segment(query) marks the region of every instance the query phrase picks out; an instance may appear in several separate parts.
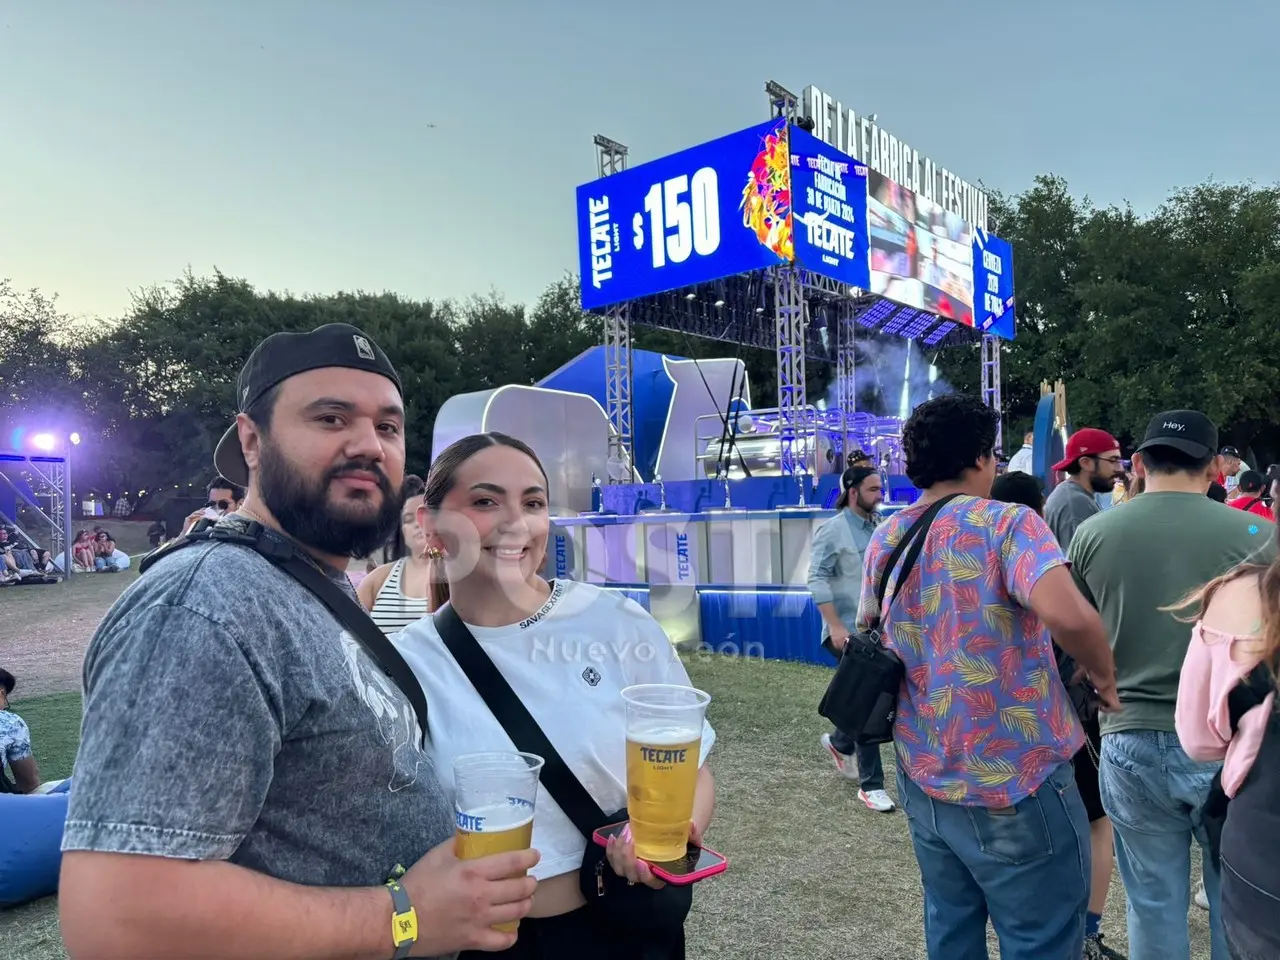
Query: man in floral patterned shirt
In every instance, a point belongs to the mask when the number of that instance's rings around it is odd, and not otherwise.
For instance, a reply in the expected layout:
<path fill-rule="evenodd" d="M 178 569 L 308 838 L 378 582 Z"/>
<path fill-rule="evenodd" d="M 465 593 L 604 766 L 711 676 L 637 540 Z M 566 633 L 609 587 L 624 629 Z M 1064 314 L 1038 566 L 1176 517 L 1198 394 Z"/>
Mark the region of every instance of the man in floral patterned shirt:
<path fill-rule="evenodd" d="M 1117 706 L 1113 664 L 1102 621 L 1074 585 L 1052 531 L 1032 509 L 987 499 L 997 469 L 994 454 L 997 414 L 974 397 L 952 394 L 918 406 L 903 430 L 907 475 L 923 491 L 920 499 L 879 526 L 867 546 L 861 620 L 874 616 L 878 581 L 895 546 L 931 502 L 958 493 L 936 516 L 914 570 L 900 589 L 891 576 L 883 627 L 886 643 L 907 667 L 895 725 L 898 797 L 907 815 L 925 892 L 925 934 L 930 960 L 986 959 L 985 927 L 989 916 L 999 938 L 1003 960 L 1080 960 L 1083 949 L 1090 871 L 1089 823 L 1073 777 L 1071 759 L 1084 742 L 1080 724 L 1057 676 L 1050 635 L 1085 668 L 1108 710 Z"/>

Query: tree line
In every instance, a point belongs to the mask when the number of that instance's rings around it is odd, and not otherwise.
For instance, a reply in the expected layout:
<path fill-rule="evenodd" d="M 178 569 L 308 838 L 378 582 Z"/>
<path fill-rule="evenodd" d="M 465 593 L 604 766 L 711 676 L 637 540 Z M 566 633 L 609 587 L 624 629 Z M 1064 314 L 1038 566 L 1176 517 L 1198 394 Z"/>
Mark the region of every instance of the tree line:
<path fill-rule="evenodd" d="M 259 340 L 277 330 L 305 330 L 333 320 L 355 323 L 378 341 L 397 365 L 405 384 L 409 469 L 426 471 L 435 414 L 448 396 L 513 383 L 533 383 L 601 340 L 601 318 L 580 311 L 576 276 L 568 275 L 553 283 L 528 307 L 492 293 L 460 302 L 409 299 L 392 293 L 343 292 L 300 296 L 256 290 L 248 281 L 214 272 L 140 290 L 123 318 L 91 325 L 74 321 L 58 310 L 56 299 L 0 281 L 0 448 L 15 425 L 55 425 L 83 436 L 76 458 L 76 490 L 153 495 L 207 480 L 212 447 L 235 413 L 234 385 L 244 359 Z M 1013 244 L 1018 330 L 1002 355 L 1006 445 L 1031 422 L 1042 381 L 1064 380 L 1074 423 L 1101 426 L 1129 445 L 1139 439 L 1149 416 L 1161 409 L 1193 406 L 1217 421 L 1224 437 L 1264 463 L 1280 460 L 1280 326 L 1280 188 L 1207 183 L 1177 192 L 1149 216 L 1116 206 L 1100 208 L 1072 195 L 1062 179 L 1044 175 L 1022 194 L 993 197 L 994 230 Z M 728 355 L 734 347 L 663 330 L 636 329 L 636 347 L 701 358 Z M 935 359 L 942 376 L 957 389 L 978 390 L 977 346 L 945 349 Z M 773 352 L 743 348 L 754 399 L 770 406 L 776 374 Z M 834 373 L 832 366 L 809 361 L 809 398 L 823 396 Z"/>

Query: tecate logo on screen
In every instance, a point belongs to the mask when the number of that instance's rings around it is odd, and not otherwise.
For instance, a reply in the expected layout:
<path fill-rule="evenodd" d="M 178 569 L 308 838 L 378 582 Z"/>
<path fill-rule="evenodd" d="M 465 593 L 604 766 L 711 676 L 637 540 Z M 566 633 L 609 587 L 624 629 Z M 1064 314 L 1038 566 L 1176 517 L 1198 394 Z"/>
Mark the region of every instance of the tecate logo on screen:
<path fill-rule="evenodd" d="M 794 258 L 785 121 L 773 120 L 578 187 L 579 252 L 583 307 L 590 309 L 775 265 Z"/>

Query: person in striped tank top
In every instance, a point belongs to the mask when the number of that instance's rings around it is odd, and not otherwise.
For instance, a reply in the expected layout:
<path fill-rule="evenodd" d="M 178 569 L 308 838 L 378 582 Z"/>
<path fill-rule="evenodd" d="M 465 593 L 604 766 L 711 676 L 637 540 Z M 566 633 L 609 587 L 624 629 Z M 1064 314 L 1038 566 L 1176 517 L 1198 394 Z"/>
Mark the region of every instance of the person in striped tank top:
<path fill-rule="evenodd" d="M 404 484 L 404 502 L 401 513 L 401 526 L 393 544 L 393 555 L 398 559 L 375 568 L 360 584 L 356 591 L 377 626 L 389 635 L 413 623 L 430 612 L 429 595 L 432 562 L 426 557 L 427 543 L 425 534 L 417 520 L 417 511 L 423 500 L 424 483 L 419 476 L 407 475 Z"/>

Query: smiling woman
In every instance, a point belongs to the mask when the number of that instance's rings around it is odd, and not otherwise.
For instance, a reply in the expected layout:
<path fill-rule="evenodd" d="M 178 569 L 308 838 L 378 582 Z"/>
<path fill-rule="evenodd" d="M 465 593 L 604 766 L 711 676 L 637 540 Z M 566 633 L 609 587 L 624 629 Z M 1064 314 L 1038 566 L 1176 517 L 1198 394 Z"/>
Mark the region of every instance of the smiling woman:
<path fill-rule="evenodd" d="M 438 624 L 455 613 L 473 639 L 477 654 L 496 668 L 600 811 L 624 811 L 628 805 L 625 688 L 642 684 L 690 685 L 688 675 L 661 626 L 636 602 L 587 583 L 543 579 L 538 573 L 545 559 L 550 523 L 546 474 L 532 449 L 509 435 L 489 433 L 465 437 L 443 451 L 432 466 L 418 517 L 439 572 L 432 607 L 446 609 L 418 621 L 392 637 L 427 693 L 430 748 L 450 799 L 457 799 L 449 774 L 455 759 L 465 754 L 512 750 L 513 737 L 493 714 L 465 671 L 441 636 Z M 665 902 L 663 921 L 639 929 L 607 919 L 584 899 L 579 876 L 590 841 L 545 788 L 545 773 L 534 803 L 531 842 L 542 858 L 531 873 L 540 880 L 531 915 L 520 923 L 518 944 L 505 955 L 526 958 L 590 955 L 661 960 L 684 957 L 683 919 L 689 908 L 691 887 L 662 888 L 628 841 L 609 843 L 607 861 L 614 881 L 646 904 Z M 705 763 L 716 736 L 705 720 L 688 756 L 696 759 L 696 787 L 688 829 L 689 840 L 699 842 L 714 810 L 714 783 Z"/>
<path fill-rule="evenodd" d="M 508 621 L 515 611 L 539 606 L 549 595 L 550 586 L 537 575 L 549 533 L 546 474 L 533 451 L 522 442 L 499 432 L 468 436 L 446 448 L 436 460 L 428 477 L 420 517 L 434 529 L 428 544 L 443 562 L 444 574 L 433 586 L 433 610 L 450 599 L 451 584 L 458 582 L 464 607 L 475 592 L 480 625 L 491 626 Z M 499 476 L 514 479 L 513 493 L 494 480 Z M 502 506 L 512 500 L 519 504 L 514 519 Z M 536 554 L 537 564 L 528 562 Z"/>

